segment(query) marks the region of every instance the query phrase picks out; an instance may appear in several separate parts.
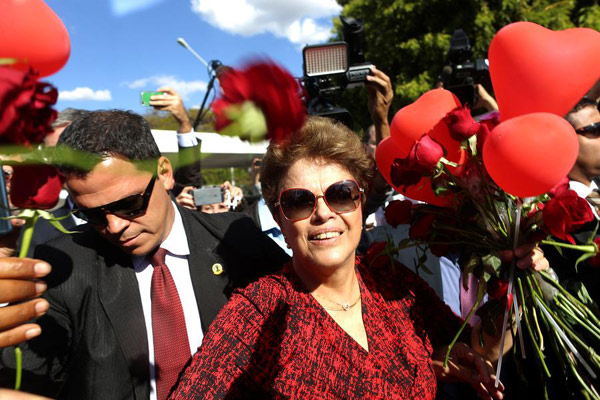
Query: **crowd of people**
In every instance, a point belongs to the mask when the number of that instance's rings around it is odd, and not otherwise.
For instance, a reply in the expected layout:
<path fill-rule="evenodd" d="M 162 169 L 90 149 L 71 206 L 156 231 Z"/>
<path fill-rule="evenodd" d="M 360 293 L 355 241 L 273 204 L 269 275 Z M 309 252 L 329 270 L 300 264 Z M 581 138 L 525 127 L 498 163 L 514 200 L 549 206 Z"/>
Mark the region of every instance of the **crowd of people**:
<path fill-rule="evenodd" d="M 468 327 L 450 353 L 450 364 L 443 366 L 447 348 L 465 316 L 460 303 L 460 270 L 453 254 L 431 260 L 435 267 L 426 282 L 409 269 L 411 252 L 373 264 L 367 248 L 384 236 L 405 234 L 386 225 L 380 209 L 395 196 L 374 164 L 374 148 L 391 133 L 388 118 L 393 96 L 392 84 L 386 74 L 374 67 L 366 80 L 372 124 L 363 139 L 341 123 L 322 117 L 308 117 L 303 127 L 284 141 L 271 143 L 263 159 L 253 161 L 251 168 L 257 200 L 251 204 L 243 203 L 241 190 L 227 182 L 218 187 L 223 201 L 200 205 L 193 192 L 205 186 L 200 172 L 199 144 L 180 96 L 171 87 L 160 88 L 149 104 L 175 117 L 183 167 L 175 169 L 169 159 L 161 155 L 145 118 L 131 112 L 116 110 L 87 111 L 63 110 L 45 144 L 64 146 L 98 156 L 100 161 L 90 170 L 64 166 L 65 192 L 55 211 L 65 215 L 68 228 L 79 233 L 68 235 L 38 227 L 29 258 L 14 258 L 19 243 L 15 234 L 0 238 L 0 302 L 9 303 L 0 308 L 0 387 L 12 388 L 18 363 L 23 365 L 22 391 L 55 398 L 84 399 L 303 398 L 327 399 L 342 398 L 465 399 L 477 395 L 485 399 L 502 399 L 508 393 L 518 399 L 515 388 L 494 385 L 501 333 L 481 344 L 481 323 Z M 591 92 L 565 117 L 579 134 L 579 156 L 569 176 L 571 188 L 586 199 L 599 191 L 595 178 L 600 175 L 600 116 L 597 93 Z M 552 266 L 562 280 L 583 283 L 597 302 L 600 270 L 583 265 L 576 274 L 568 254 L 555 254 L 532 243 L 502 254 L 504 262 L 516 258 L 519 268 L 539 270 Z M 478 85 L 480 105 L 488 111 L 498 109 L 493 98 Z M 23 358 L 18 362 L 13 348 L 19 344 Z M 503 353 L 512 347 L 512 336 L 508 334 Z M 0 389 L 0 398 L 18 396 Z"/>

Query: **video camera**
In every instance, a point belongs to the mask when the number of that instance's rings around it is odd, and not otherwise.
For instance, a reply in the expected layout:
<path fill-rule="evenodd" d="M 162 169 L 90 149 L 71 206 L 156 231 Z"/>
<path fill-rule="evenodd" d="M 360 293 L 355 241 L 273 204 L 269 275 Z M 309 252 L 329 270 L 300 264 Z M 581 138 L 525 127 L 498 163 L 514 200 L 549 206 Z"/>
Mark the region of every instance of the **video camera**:
<path fill-rule="evenodd" d="M 352 117 L 348 111 L 335 105 L 332 100 L 334 95 L 346 89 L 362 86 L 371 70 L 372 64 L 365 61 L 364 52 L 364 29 L 362 20 L 349 17 L 339 16 L 342 23 L 342 41 L 318 45 L 308 45 L 303 48 L 303 75 L 302 82 L 308 96 L 307 103 L 307 111 L 309 115 L 317 115 L 331 118 L 341 122 L 352 129 L 353 123 Z"/>
<path fill-rule="evenodd" d="M 458 29 L 453 32 L 450 42 L 450 46 L 447 58 L 447 63 L 443 68 L 440 79 L 443 83 L 444 88 L 454 93 L 459 99 L 463 105 L 468 105 L 471 107 L 477 102 L 475 84 L 482 84 L 489 92 L 491 88 L 491 82 L 489 72 L 488 59 L 476 59 L 472 62 L 472 51 L 468 37 L 462 29 Z"/>

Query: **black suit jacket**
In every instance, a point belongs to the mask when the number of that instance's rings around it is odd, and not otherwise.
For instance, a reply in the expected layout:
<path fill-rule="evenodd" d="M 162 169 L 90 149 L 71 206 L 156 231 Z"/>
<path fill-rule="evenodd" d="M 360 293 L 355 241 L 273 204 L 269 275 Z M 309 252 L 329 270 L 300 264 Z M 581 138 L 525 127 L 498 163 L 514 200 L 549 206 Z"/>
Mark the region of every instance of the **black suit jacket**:
<path fill-rule="evenodd" d="M 51 263 L 53 270 L 47 280 L 49 288 L 45 295 L 52 306 L 47 314 L 38 320 L 44 331 L 40 337 L 23 344 L 24 361 L 23 390 L 59 398 L 80 399 L 147 399 L 149 395 L 149 369 L 147 336 L 137 281 L 130 257 L 103 239 L 95 231 L 87 229 L 84 233 L 60 237 L 36 249 L 36 256 Z M 204 214 L 179 208 L 190 247 L 189 266 L 203 331 L 208 327 L 235 288 L 242 286 L 262 275 L 275 271 L 288 259 L 287 255 L 269 238 L 257 229 L 250 219 L 234 213 Z M 13 349 L 3 349 L 0 370 L 0 385 L 8 387 L 13 386 Z M 214 275 L 212 267 L 215 263 L 221 263 L 225 271 L 219 275 Z"/>

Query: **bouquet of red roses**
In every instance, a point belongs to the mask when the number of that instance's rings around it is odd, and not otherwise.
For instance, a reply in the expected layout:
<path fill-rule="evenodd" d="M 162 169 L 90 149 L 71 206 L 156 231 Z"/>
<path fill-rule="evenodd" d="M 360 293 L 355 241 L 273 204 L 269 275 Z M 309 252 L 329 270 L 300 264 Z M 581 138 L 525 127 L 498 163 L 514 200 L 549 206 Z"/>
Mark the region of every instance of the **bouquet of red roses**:
<path fill-rule="evenodd" d="M 594 398 L 599 398 L 591 383 L 600 369 L 600 357 L 595 353 L 600 347 L 600 317 L 596 309 L 564 290 L 551 271 L 538 273 L 531 270 L 519 270 L 513 263 L 508 265 L 502 262 L 498 252 L 526 243 L 541 243 L 580 250 L 582 254 L 577 263 L 587 260 L 595 263 L 599 246 L 592 240 L 583 245 L 576 245 L 570 233 L 595 220 L 589 204 L 570 189 L 566 177 L 554 187 L 540 195 L 522 198 L 509 194 L 492 179 L 482 156 L 484 142 L 488 140 L 490 128 L 494 128 L 499 121 L 492 119 L 481 123 L 474 121 L 467 108 L 457 107 L 443 117 L 436 129 L 424 134 L 412 144 L 406 157 L 394 158 L 389 166 L 381 171 L 400 192 L 420 193 L 429 190 L 437 199 L 437 204 L 417 203 L 407 200 L 390 202 L 385 211 L 386 220 L 392 225 L 410 224 L 409 238 L 399 243 L 389 243 L 384 252 L 390 254 L 409 246 L 427 247 L 434 255 L 442 256 L 458 252 L 465 289 L 470 275 L 474 275 L 478 282 L 476 302 L 465 320 L 464 327 L 475 312 L 481 317 L 483 330 L 492 337 L 507 331 L 507 322 L 515 319 L 520 345 L 521 354 L 525 354 L 524 337 L 534 350 L 539 369 L 546 376 L 550 375 L 545 359 L 545 352 L 552 349 L 581 386 L 582 393 Z M 460 163 L 448 159 L 448 150 L 433 136 L 441 127 L 448 132 L 447 138 L 459 144 Z M 504 326 L 496 326 L 497 316 L 504 317 Z M 486 293 L 489 301 L 479 308 Z M 385 157 L 378 148 L 378 161 Z"/>

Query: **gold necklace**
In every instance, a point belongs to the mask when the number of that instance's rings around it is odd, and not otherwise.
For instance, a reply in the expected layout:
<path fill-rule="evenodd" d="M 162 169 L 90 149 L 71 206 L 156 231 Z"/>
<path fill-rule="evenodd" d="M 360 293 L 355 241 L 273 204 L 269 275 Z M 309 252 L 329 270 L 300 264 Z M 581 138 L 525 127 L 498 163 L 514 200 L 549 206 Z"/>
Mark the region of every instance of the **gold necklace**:
<path fill-rule="evenodd" d="M 355 306 L 361 299 L 360 288 L 359 290 L 359 294 L 357 299 L 351 304 L 347 302 L 343 303 L 339 303 L 324 296 L 320 295 L 314 291 L 310 293 L 317 297 L 337 305 L 341 307 L 341 309 L 325 308 L 327 307 L 321 306 L 325 309 L 331 311 L 347 311 L 351 308 Z M 356 278 L 356 274 L 353 277 L 353 285 L 351 286 L 354 286 L 354 282 Z"/>
<path fill-rule="evenodd" d="M 322 299 L 328 301 L 341 307 L 341 309 L 328 308 L 323 306 L 322 307 L 327 310 L 332 311 L 347 311 L 351 308 L 355 306 L 361 299 L 361 295 L 359 292 L 358 298 L 351 304 L 347 303 L 349 302 L 343 303 L 339 303 L 316 293 L 317 292 L 312 292 L 313 295 Z"/>

